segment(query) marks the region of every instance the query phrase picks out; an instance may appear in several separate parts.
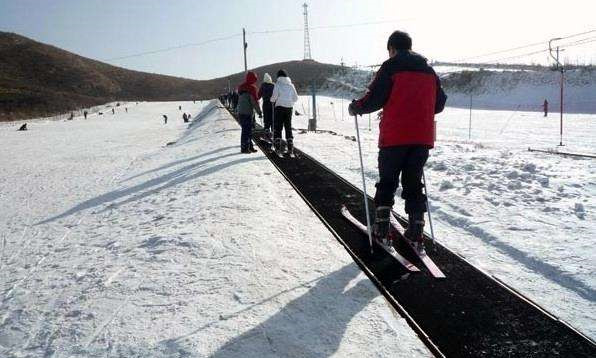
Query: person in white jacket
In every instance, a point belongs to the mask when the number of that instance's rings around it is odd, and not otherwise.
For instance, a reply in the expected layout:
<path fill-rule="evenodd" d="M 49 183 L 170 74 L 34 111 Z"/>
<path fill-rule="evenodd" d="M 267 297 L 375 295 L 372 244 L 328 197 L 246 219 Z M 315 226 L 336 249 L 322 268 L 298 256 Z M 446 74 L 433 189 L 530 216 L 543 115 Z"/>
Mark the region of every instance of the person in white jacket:
<path fill-rule="evenodd" d="M 291 125 L 291 121 L 294 104 L 298 101 L 298 96 L 295 88 L 293 84 L 285 71 L 282 69 L 277 72 L 277 80 L 274 86 L 273 92 L 270 100 L 274 105 L 273 131 L 274 135 L 274 146 L 276 151 L 281 151 L 281 135 L 282 129 L 285 129 L 285 137 L 287 144 L 287 149 L 289 153 L 293 152 L 293 137 Z"/>

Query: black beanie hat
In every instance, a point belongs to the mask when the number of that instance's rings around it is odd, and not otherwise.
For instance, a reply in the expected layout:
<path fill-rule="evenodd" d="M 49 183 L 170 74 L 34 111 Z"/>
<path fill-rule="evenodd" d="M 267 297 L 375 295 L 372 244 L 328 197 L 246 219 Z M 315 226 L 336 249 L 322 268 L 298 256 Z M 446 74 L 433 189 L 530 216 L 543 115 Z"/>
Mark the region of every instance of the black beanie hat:
<path fill-rule="evenodd" d="M 281 69 L 277 72 L 277 76 L 278 78 L 281 77 L 288 77 L 286 71 L 282 69 Z"/>
<path fill-rule="evenodd" d="M 387 48 L 392 47 L 396 50 L 411 50 L 412 46 L 412 40 L 408 33 L 400 31 L 394 31 L 390 36 L 387 43 Z"/>

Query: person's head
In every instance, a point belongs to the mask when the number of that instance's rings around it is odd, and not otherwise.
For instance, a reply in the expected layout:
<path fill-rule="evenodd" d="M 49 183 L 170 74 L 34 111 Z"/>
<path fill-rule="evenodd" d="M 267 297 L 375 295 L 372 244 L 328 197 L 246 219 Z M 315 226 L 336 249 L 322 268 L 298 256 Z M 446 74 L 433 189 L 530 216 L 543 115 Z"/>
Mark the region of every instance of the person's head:
<path fill-rule="evenodd" d="M 282 69 L 280 69 L 277 73 L 277 78 L 284 77 L 288 77 L 286 71 Z"/>
<path fill-rule="evenodd" d="M 263 78 L 263 82 L 271 84 L 273 83 L 271 76 L 267 73 L 265 73 Z"/>
<path fill-rule="evenodd" d="M 250 71 L 246 73 L 245 82 L 249 84 L 253 84 L 257 82 L 257 77 L 256 73 Z"/>
<path fill-rule="evenodd" d="M 400 31 L 394 31 L 389 37 L 387 44 L 387 48 L 390 57 L 394 57 L 398 51 L 403 50 L 411 50 L 412 46 L 412 40 L 408 33 Z"/>

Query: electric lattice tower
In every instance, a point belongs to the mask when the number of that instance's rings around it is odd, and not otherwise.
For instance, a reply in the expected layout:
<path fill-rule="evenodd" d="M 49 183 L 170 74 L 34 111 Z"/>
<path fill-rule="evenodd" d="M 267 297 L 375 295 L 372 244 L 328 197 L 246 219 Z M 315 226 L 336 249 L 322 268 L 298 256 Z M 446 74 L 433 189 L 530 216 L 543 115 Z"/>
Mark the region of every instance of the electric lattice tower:
<path fill-rule="evenodd" d="M 304 12 L 304 59 L 308 60 L 312 59 L 311 55 L 310 42 L 309 32 L 308 19 L 308 12 L 307 7 L 309 6 L 305 3 L 303 4 Z"/>

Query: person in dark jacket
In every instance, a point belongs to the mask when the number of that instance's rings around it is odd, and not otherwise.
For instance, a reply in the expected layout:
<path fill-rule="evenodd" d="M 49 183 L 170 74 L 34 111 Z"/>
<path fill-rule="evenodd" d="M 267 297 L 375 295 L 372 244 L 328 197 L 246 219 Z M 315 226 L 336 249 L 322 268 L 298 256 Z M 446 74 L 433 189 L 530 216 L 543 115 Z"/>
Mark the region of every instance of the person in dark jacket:
<path fill-rule="evenodd" d="M 239 96 L 237 91 L 234 91 L 231 95 L 231 104 L 233 111 L 237 111 L 236 110 L 238 103 Z"/>
<path fill-rule="evenodd" d="M 257 76 L 253 71 L 248 71 L 245 80 L 238 88 L 238 97 L 237 110 L 239 121 L 242 127 L 241 136 L 241 153 L 247 153 L 256 152 L 256 150 L 252 144 L 252 130 L 254 118 L 254 112 L 256 111 L 261 118 L 262 114 L 258 101 L 259 99 L 256 86 Z"/>
<path fill-rule="evenodd" d="M 405 210 L 409 217 L 409 223 L 405 234 L 408 239 L 421 244 L 423 239 L 424 215 L 426 208 L 426 197 L 423 193 L 422 174 L 430 149 L 434 147 L 435 133 L 434 114 L 442 112 L 447 98 L 441 87 L 440 80 L 425 58 L 411 50 L 412 40 L 406 32 L 396 31 L 388 39 L 387 48 L 390 58 L 382 64 L 364 97 L 351 103 L 348 109 L 351 115 L 370 113 L 382 109 L 382 118 L 380 122 L 378 165 L 380 178 L 376 185 L 376 193 L 374 199 L 376 209 L 373 230 L 376 239 L 386 240 L 389 229 L 389 218 L 401 174 L 402 192 L 401 196 L 405 201 Z"/>
<path fill-rule="evenodd" d="M 543 103 L 544 118 L 545 117 L 549 116 L 548 115 L 548 102 L 546 98 Z"/>
<path fill-rule="evenodd" d="M 269 137 L 271 137 L 271 131 L 273 110 L 273 106 L 270 100 L 273 92 L 274 86 L 271 76 L 267 73 L 264 74 L 263 82 L 259 89 L 258 96 L 263 99 L 262 109 L 264 121 L 264 129 Z"/>

